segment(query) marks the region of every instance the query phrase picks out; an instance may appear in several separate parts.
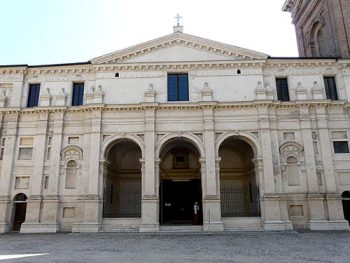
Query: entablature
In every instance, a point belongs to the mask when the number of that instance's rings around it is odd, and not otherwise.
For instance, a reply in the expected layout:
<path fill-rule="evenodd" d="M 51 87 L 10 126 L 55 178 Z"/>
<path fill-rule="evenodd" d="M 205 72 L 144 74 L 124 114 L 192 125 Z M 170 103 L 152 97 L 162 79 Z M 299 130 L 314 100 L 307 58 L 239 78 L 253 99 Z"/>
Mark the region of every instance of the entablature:
<path fill-rule="evenodd" d="M 199 110 L 209 108 L 217 110 L 252 108 L 264 107 L 280 109 L 281 108 L 303 108 L 307 107 L 309 108 L 313 107 L 336 108 L 350 109 L 350 103 L 343 101 L 320 100 L 298 101 L 283 102 L 279 101 L 262 101 L 241 102 L 221 102 L 213 101 L 209 102 L 185 103 L 150 103 L 128 104 L 107 105 L 105 104 L 87 105 L 76 107 L 44 107 L 26 108 L 22 109 L 18 108 L 4 108 L 0 109 L 0 114 L 19 114 L 17 115 L 33 114 L 54 113 L 59 112 L 68 113 L 89 112 L 98 111 L 107 112 L 130 111 L 143 111 L 147 109 L 162 110 Z"/>

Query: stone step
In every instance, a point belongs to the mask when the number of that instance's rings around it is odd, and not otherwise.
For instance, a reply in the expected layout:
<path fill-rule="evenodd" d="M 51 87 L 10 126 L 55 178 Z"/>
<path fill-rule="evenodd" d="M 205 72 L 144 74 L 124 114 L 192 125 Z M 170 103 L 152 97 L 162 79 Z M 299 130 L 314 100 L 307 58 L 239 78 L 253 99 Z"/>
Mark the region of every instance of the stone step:
<path fill-rule="evenodd" d="M 202 232 L 203 230 L 203 226 L 160 226 L 160 232 Z"/>
<path fill-rule="evenodd" d="M 124 227 L 112 226 L 102 226 L 100 232 L 105 232 L 109 233 L 110 232 L 112 233 L 117 232 L 121 232 L 125 233 L 130 232 L 139 232 L 139 228 Z"/>

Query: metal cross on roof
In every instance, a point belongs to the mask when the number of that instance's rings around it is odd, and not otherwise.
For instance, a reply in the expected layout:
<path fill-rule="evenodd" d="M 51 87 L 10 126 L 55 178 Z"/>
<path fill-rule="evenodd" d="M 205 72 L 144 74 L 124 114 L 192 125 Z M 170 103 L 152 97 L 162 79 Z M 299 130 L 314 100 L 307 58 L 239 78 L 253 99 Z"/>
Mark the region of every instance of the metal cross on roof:
<path fill-rule="evenodd" d="M 173 18 L 177 19 L 177 26 L 180 26 L 180 19 L 182 19 L 182 18 L 178 13 L 177 16 Z"/>

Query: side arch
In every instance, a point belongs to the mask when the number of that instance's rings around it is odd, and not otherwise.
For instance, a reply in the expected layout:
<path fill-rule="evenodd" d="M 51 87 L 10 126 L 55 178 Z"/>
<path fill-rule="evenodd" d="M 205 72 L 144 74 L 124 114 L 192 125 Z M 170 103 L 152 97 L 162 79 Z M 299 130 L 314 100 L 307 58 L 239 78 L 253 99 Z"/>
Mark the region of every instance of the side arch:
<path fill-rule="evenodd" d="M 144 152 L 145 150 L 144 142 L 139 136 L 131 134 L 127 134 L 123 135 L 115 135 L 111 136 L 102 143 L 101 148 L 101 154 L 102 160 L 99 161 L 105 161 L 110 149 L 112 148 L 114 144 L 121 140 L 128 140 L 133 142 L 137 144 L 140 148 L 142 154 L 142 158 L 144 158 L 145 154 Z"/>
<path fill-rule="evenodd" d="M 166 143 L 174 139 L 178 138 L 182 138 L 188 141 L 194 145 L 197 149 L 200 154 L 200 158 L 204 158 L 205 154 L 205 151 L 203 143 L 200 138 L 190 133 L 170 133 L 172 134 L 167 134 L 163 136 L 157 141 L 155 155 L 156 158 L 159 158 L 161 152 Z"/>
<path fill-rule="evenodd" d="M 227 139 L 231 137 L 234 137 L 243 141 L 247 143 L 252 149 L 254 154 L 254 158 L 259 159 L 257 158 L 261 158 L 262 154 L 262 150 L 259 139 L 255 136 L 249 133 L 241 132 L 227 132 L 222 134 L 218 137 L 216 141 L 215 147 L 216 156 L 219 156 L 219 150 L 222 143 Z"/>

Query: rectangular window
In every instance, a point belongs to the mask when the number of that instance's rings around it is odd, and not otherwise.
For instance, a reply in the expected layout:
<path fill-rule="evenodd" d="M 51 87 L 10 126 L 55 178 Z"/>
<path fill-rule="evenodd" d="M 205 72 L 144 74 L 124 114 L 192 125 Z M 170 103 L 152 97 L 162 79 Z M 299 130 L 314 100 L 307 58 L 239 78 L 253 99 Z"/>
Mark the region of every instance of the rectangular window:
<path fill-rule="evenodd" d="M 189 91 L 188 78 L 188 74 L 168 74 L 168 101 L 188 101 L 189 99 Z"/>
<path fill-rule="evenodd" d="M 278 100 L 283 101 L 290 101 L 289 93 L 288 84 L 287 78 L 276 78 L 276 84 L 277 90 Z"/>
<path fill-rule="evenodd" d="M 334 148 L 334 152 L 337 153 L 349 153 L 349 149 L 348 142 L 346 141 L 334 141 L 333 144 Z"/>
<path fill-rule="evenodd" d="M 27 107 L 34 107 L 38 106 L 40 91 L 40 84 L 31 84 L 29 85 L 29 89 L 28 98 Z"/>
<path fill-rule="evenodd" d="M 33 150 L 33 148 L 21 148 L 20 147 L 19 152 L 18 160 L 32 160 Z"/>
<path fill-rule="evenodd" d="M 76 106 L 83 105 L 84 91 L 84 83 L 73 83 L 73 91 L 72 102 L 72 106 Z"/>
<path fill-rule="evenodd" d="M 334 101 L 338 100 L 338 96 L 335 79 L 334 77 L 324 77 L 324 81 L 326 94 L 326 98 L 331 100 Z"/>
<path fill-rule="evenodd" d="M 34 137 L 23 137 L 21 138 L 20 139 L 20 146 L 19 151 L 18 160 L 32 160 L 33 152 Z"/>

